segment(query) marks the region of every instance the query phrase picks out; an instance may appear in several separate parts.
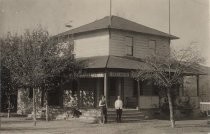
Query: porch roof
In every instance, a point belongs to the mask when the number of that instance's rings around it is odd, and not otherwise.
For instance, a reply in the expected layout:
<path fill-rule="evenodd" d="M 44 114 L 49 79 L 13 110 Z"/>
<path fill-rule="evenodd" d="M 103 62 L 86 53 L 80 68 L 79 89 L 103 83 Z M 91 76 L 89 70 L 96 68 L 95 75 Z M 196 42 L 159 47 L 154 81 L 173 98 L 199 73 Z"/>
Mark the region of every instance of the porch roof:
<path fill-rule="evenodd" d="M 104 68 L 111 69 L 119 69 L 132 70 L 136 70 L 142 68 L 140 69 L 150 70 L 151 68 L 150 66 L 145 63 L 145 62 L 138 58 L 126 56 L 115 56 L 109 55 L 111 56 L 99 56 L 91 57 L 77 58 L 77 61 L 83 64 L 85 69 L 106 69 Z M 199 67 L 201 66 L 198 67 L 188 71 L 185 71 L 185 74 L 190 75 L 201 75 L 208 74 L 206 70 L 203 69 L 203 67 Z M 176 70 L 171 69 L 170 71 L 172 72 Z"/>
<path fill-rule="evenodd" d="M 120 69 L 135 70 L 141 68 L 149 69 L 150 67 L 145 63 L 139 59 L 135 58 L 124 57 L 116 56 L 94 56 L 96 57 L 79 58 L 77 60 L 84 65 L 86 69 L 106 68 L 113 69 Z"/>

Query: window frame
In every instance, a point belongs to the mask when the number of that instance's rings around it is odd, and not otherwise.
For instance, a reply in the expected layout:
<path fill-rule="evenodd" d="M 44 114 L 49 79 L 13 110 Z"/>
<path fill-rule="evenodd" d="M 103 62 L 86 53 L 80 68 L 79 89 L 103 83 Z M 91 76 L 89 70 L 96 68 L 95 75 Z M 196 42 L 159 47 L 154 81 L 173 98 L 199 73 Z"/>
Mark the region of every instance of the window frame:
<path fill-rule="evenodd" d="M 125 55 L 128 56 L 133 56 L 133 52 L 134 42 L 134 38 L 131 36 L 125 36 L 125 40 L 126 42 L 126 38 L 130 38 L 131 40 L 131 45 L 126 43 L 126 50 Z M 127 52 L 128 48 L 131 48 L 131 55 L 129 52 L 128 54 L 128 50 Z"/>
<path fill-rule="evenodd" d="M 157 51 L 157 41 L 153 39 L 150 39 L 148 42 L 148 47 L 149 49 L 154 51 L 154 55 L 155 54 L 157 53 L 156 49 Z M 154 42 L 154 47 L 151 47 L 151 43 L 149 42 Z"/>

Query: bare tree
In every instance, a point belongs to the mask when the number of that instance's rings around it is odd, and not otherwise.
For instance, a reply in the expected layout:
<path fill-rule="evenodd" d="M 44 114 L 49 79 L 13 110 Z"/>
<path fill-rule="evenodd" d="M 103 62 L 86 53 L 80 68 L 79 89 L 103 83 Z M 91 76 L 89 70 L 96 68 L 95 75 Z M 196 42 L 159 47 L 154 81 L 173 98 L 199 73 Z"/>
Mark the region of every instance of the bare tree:
<path fill-rule="evenodd" d="M 139 67 L 139 69 L 134 73 L 135 75 L 134 77 L 138 80 L 136 81 L 142 80 L 149 79 L 154 81 L 154 83 L 164 89 L 168 99 L 170 114 L 171 127 L 174 128 L 175 126 L 174 113 L 173 102 L 172 93 L 173 93 L 175 89 L 173 88 L 174 86 L 182 84 L 183 80 L 183 77 L 187 74 L 197 75 L 200 73 L 199 70 L 199 63 L 202 63 L 204 60 L 196 50 L 192 47 L 188 47 L 188 48 L 181 50 L 177 51 L 173 50 L 170 54 L 171 55 L 164 55 L 166 56 L 156 54 L 146 58 L 143 60 L 146 64 L 146 67 Z"/>

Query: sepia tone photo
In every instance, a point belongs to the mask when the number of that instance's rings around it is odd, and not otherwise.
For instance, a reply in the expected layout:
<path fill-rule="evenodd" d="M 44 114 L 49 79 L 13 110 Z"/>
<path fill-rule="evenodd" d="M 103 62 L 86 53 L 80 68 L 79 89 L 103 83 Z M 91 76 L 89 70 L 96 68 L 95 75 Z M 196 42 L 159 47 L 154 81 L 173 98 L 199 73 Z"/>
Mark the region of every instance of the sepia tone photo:
<path fill-rule="evenodd" d="M 89 133 L 96 134 L 210 134 L 210 0 L 82 0 L 0 0 L 0 134 L 85 134 Z"/>

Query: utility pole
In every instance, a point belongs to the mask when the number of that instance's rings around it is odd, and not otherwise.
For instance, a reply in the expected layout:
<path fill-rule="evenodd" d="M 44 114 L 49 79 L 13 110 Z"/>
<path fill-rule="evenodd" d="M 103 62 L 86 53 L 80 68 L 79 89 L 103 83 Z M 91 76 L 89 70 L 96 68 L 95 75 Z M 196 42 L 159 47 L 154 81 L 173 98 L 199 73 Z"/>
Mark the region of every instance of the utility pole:
<path fill-rule="evenodd" d="M 111 27 L 111 21 L 112 9 L 112 0 L 110 0 L 110 8 L 109 21 L 110 21 L 109 24 Z"/>
<path fill-rule="evenodd" d="M 169 18 L 168 22 L 169 20 L 169 26 L 168 24 L 169 28 L 169 35 L 171 35 L 171 1 L 169 0 L 168 5 L 169 9 L 169 13 L 168 20 Z M 169 36 L 169 47 L 171 44 L 171 40 Z M 169 56 L 170 54 L 172 52 L 169 52 Z"/>
<path fill-rule="evenodd" d="M 170 0 L 169 1 L 169 34 L 171 34 L 171 23 L 170 25 L 171 21 L 171 4 Z"/>

